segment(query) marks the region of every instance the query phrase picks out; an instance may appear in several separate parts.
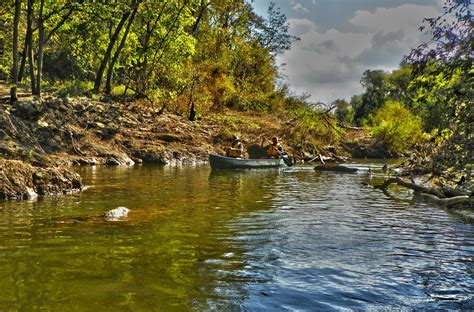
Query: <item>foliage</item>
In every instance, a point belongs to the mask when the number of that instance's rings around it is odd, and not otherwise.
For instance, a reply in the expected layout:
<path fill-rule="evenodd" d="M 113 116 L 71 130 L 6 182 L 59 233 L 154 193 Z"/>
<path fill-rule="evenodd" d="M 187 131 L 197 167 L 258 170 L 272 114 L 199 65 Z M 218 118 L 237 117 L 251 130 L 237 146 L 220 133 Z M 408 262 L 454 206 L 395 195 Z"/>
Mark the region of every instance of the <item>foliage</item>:
<path fill-rule="evenodd" d="M 268 19 L 259 19 L 256 21 L 258 30 L 257 37 L 263 47 L 267 49 L 273 53 L 278 54 L 290 49 L 292 42 L 299 39 L 299 38 L 292 36 L 288 33 L 289 26 L 285 15 L 281 13 L 279 8 L 275 7 L 275 2 L 270 2 L 268 10 Z"/>
<path fill-rule="evenodd" d="M 410 88 L 416 92 L 415 106 L 423 112 L 426 130 L 436 129 L 439 136 L 448 129 L 451 134 L 437 149 L 434 156 L 437 164 L 447 168 L 454 167 L 462 171 L 472 167 L 473 155 L 473 142 L 474 106 L 472 102 L 474 89 L 472 62 L 472 47 L 474 35 L 473 21 L 469 5 L 471 1 L 446 0 L 444 7 L 445 13 L 441 16 L 425 19 L 432 37 L 431 41 L 422 44 L 413 50 L 407 58 L 407 62 L 411 63 L 414 69 L 414 78 Z M 448 151 L 457 151 L 455 157 L 450 157 Z M 468 180 L 471 173 L 469 169 Z M 424 25 L 419 29 L 424 30 Z"/>
<path fill-rule="evenodd" d="M 418 117 L 413 115 L 404 105 L 399 102 L 391 101 L 387 101 L 383 107 L 377 111 L 376 115 L 370 117 L 368 122 L 372 133 L 378 139 L 385 143 L 386 146 L 392 151 L 399 154 L 406 152 L 408 148 L 418 142 L 422 137 L 422 120 Z"/>
<path fill-rule="evenodd" d="M 367 90 L 362 94 L 361 102 L 356 103 L 359 105 L 353 106 L 354 112 L 354 119 L 357 124 L 361 125 L 366 118 L 373 112 L 380 108 L 384 103 L 386 96 L 386 90 L 384 82 L 387 75 L 388 74 L 381 70 L 366 70 L 363 74 L 361 81 L 362 86 Z"/>
<path fill-rule="evenodd" d="M 291 122 L 291 126 L 288 127 L 289 134 L 294 137 L 298 145 L 303 149 L 307 149 L 312 150 L 312 154 L 321 152 L 315 148 L 315 143 L 327 140 L 327 143 L 336 143 L 339 138 L 339 130 L 334 119 L 330 118 L 323 108 L 317 105 L 310 105 L 307 101 L 307 95 L 300 96 L 290 95 L 285 98 L 284 108 L 285 106 L 284 113 L 286 118 L 290 118 Z"/>
<path fill-rule="evenodd" d="M 336 108 L 335 115 L 338 121 L 350 124 L 353 122 L 354 116 L 354 111 L 352 107 L 349 103 L 343 99 L 337 99 L 330 105 Z"/>
<path fill-rule="evenodd" d="M 266 106 L 268 95 L 273 93 L 277 74 L 274 55 L 289 48 L 295 38 L 288 34 L 286 18 L 274 4 L 270 5 L 268 18 L 258 16 L 248 1 L 212 0 L 173 0 L 169 1 L 149 0 L 127 0 L 90 2 L 86 0 L 62 1 L 27 0 L 23 2 L 20 31 L 22 65 L 20 77 L 25 77 L 30 72 L 37 73 L 29 78 L 33 82 L 38 76 L 38 82 L 45 79 L 55 83 L 66 82 L 60 93 L 81 86 L 75 81 L 76 87 L 66 81 L 75 80 L 87 82 L 95 79 L 94 90 L 99 91 L 103 73 L 116 85 L 124 85 L 127 92 L 132 89 L 138 97 L 144 97 L 154 101 L 166 101 L 171 104 L 180 97 L 188 98 L 188 103 L 196 103 L 199 108 L 221 110 L 235 99 L 239 98 L 237 109 L 259 109 Z M 9 0 L 9 4 L 0 10 L 0 77 L 5 78 L 10 76 L 12 48 L 11 39 L 13 16 L 13 1 Z M 27 47 L 31 46 L 34 58 L 30 64 L 26 61 Z M 27 11 L 32 13 L 31 27 L 27 27 Z M 31 41 L 24 40 L 31 28 Z M 267 111 L 274 108 L 264 107 Z M 31 90 L 35 92 L 34 83 Z"/>
<path fill-rule="evenodd" d="M 87 82 L 79 80 L 70 80 L 72 81 L 67 81 L 61 84 L 59 88 L 57 89 L 56 94 L 60 97 L 66 97 L 83 96 L 87 95 L 90 90 L 91 90 L 93 86 L 93 82 Z"/>

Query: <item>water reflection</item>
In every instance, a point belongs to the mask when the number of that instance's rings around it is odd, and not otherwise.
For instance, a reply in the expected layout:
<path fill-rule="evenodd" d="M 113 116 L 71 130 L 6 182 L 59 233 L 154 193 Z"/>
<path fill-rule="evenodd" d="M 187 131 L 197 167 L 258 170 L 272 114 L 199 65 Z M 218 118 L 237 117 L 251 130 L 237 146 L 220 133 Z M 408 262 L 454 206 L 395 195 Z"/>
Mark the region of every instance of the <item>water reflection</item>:
<path fill-rule="evenodd" d="M 5 310 L 68 309 L 87 310 L 96 309 L 145 311 L 156 310 L 314 310 L 415 308 L 424 309 L 464 309 L 472 306 L 474 287 L 473 270 L 474 228 L 438 208 L 393 201 L 364 183 L 365 174 L 345 175 L 302 169 L 227 171 L 210 171 L 207 166 L 173 167 L 140 166 L 133 168 L 83 168 L 81 172 L 89 189 L 73 196 L 39 198 L 36 202 L 0 202 L 0 285 L 4 291 L 0 295 L 0 306 Z M 99 215 L 118 206 L 132 209 L 125 222 L 106 222 Z"/>

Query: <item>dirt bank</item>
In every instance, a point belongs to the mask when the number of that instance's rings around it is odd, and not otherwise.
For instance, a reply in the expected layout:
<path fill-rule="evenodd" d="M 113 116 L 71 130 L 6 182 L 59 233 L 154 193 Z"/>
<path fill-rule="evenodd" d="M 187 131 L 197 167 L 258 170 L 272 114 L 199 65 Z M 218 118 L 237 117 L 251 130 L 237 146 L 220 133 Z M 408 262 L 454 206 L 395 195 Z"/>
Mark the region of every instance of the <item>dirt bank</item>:
<path fill-rule="evenodd" d="M 288 145 L 295 142 L 290 132 L 291 122 L 277 116 L 230 111 L 218 114 L 210 114 L 193 122 L 182 116 L 167 112 L 162 113 L 140 101 L 128 102 L 105 102 L 95 101 L 89 98 L 68 98 L 62 99 L 45 95 L 41 101 L 33 98 L 25 98 L 14 104 L 0 103 L 0 159 L 3 159 L 0 173 L 2 177 L 0 188 L 4 190 L 1 198 L 25 198 L 31 190 L 38 194 L 56 194 L 69 191 L 72 184 L 75 189 L 80 189 L 80 179 L 72 175 L 71 165 L 130 165 L 143 162 L 162 164 L 181 164 L 206 162 L 210 153 L 223 154 L 233 133 L 239 135 L 245 146 L 261 142 L 262 136 L 270 137 L 276 135 L 282 138 L 283 144 L 290 154 L 302 159 L 314 158 L 316 150 L 327 157 L 336 155 L 351 156 L 341 147 L 336 146 L 330 138 L 320 137 L 318 148 L 306 149 L 300 144 Z M 52 187 L 40 187 L 38 176 L 46 176 L 44 183 Z M 12 162 L 5 159 L 18 161 Z"/>
<path fill-rule="evenodd" d="M 0 199 L 30 199 L 40 195 L 57 195 L 68 194 L 80 191 L 82 188 L 81 178 L 78 174 L 66 168 L 44 168 L 34 167 L 21 161 L 9 160 L 0 159 Z"/>

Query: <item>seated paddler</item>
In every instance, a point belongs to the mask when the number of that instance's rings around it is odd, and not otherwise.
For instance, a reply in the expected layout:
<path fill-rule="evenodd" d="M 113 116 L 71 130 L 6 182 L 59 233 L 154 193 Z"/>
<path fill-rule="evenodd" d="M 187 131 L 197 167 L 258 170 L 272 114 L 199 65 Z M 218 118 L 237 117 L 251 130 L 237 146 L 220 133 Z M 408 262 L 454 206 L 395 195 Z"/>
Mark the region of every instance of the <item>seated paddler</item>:
<path fill-rule="evenodd" d="M 234 135 L 233 137 L 232 135 L 232 140 L 231 147 L 227 149 L 226 156 L 229 157 L 238 158 L 242 158 L 243 152 L 243 145 L 238 137 L 239 136 Z"/>
<path fill-rule="evenodd" d="M 265 149 L 269 158 L 281 158 L 281 156 L 285 154 L 285 153 L 282 146 L 279 142 L 279 141 L 278 137 L 274 136 L 272 138 L 272 143 L 264 147 L 264 143 L 266 139 L 264 136 L 261 143 L 261 147 Z"/>

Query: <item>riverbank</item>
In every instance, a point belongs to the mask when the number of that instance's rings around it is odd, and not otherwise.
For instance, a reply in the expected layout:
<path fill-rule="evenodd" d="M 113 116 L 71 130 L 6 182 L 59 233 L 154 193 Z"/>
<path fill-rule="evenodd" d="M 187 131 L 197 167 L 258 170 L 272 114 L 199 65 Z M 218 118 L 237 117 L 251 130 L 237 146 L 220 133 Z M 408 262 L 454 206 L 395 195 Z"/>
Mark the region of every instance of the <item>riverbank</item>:
<path fill-rule="evenodd" d="M 69 185 L 75 184 L 75 189 L 80 189 L 71 166 L 80 165 L 123 165 L 128 166 L 143 162 L 163 165 L 189 164 L 207 162 L 209 153 L 224 154 L 232 135 L 239 135 L 244 145 L 259 144 L 263 135 L 270 139 L 274 134 L 280 137 L 286 150 L 298 161 L 345 159 L 351 157 L 351 152 L 360 154 L 370 137 L 366 133 L 359 130 L 341 131 L 336 138 L 323 133 L 315 138 L 309 138 L 304 142 L 296 138 L 295 121 L 276 114 L 250 113 L 231 110 L 209 114 L 194 121 L 189 121 L 187 117 L 153 108 L 149 104 L 140 101 L 124 102 L 115 101 L 103 102 L 84 97 L 80 98 L 58 98 L 47 94 L 40 100 L 27 96 L 14 104 L 0 103 L 0 153 L 3 179 L 0 191 L 0 199 L 19 198 L 28 198 L 32 193 L 45 194 L 49 192 L 36 192 L 34 182 L 35 171 L 50 170 L 48 175 L 54 175 L 57 169 L 64 173 L 59 179 L 49 179 L 47 183 L 62 188 L 63 192 L 69 192 Z M 22 180 L 18 172 L 22 172 L 29 177 Z M 57 181 L 63 179 L 67 180 L 66 186 Z"/>

